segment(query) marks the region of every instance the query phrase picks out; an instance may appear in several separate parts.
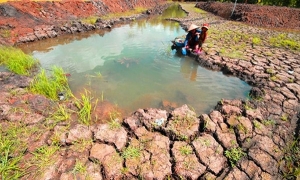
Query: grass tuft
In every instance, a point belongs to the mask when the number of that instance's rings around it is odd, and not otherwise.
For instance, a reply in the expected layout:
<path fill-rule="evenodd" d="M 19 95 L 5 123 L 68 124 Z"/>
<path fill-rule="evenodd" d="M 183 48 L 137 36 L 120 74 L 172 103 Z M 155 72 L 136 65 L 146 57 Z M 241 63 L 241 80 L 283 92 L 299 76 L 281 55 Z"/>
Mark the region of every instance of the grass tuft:
<path fill-rule="evenodd" d="M 130 146 L 128 147 L 123 151 L 122 156 L 124 159 L 132 159 L 140 157 L 141 153 L 141 150 L 139 148 Z"/>
<path fill-rule="evenodd" d="M 79 119 L 80 123 L 87 125 L 90 125 L 91 123 L 91 114 L 93 109 L 92 108 L 92 99 L 90 92 L 89 93 L 86 89 L 85 91 L 85 94 L 81 94 L 81 99 L 78 99 L 75 103 L 76 107 L 79 109 L 78 116 L 79 114 Z M 98 98 L 95 103 L 95 107 L 98 102 Z"/>
<path fill-rule="evenodd" d="M 38 61 L 31 56 L 26 54 L 21 50 L 13 47 L 0 46 L 0 64 L 7 66 L 8 69 L 13 72 L 20 75 L 30 75 L 30 70 L 32 70 L 32 68 L 36 67 L 38 63 Z"/>
<path fill-rule="evenodd" d="M 239 147 L 237 148 L 231 148 L 230 150 L 226 150 L 225 152 L 225 156 L 228 158 L 230 163 L 233 168 L 239 160 L 244 156 L 246 155 L 246 153 L 242 151 L 243 150 Z"/>
<path fill-rule="evenodd" d="M 96 22 L 98 18 L 99 17 L 93 16 L 92 16 L 82 19 L 82 22 L 87 24 L 91 24 L 94 25 Z"/>
<path fill-rule="evenodd" d="M 67 79 L 63 70 L 64 69 L 54 66 L 52 69 L 52 74 L 49 78 L 43 68 L 40 73 L 36 76 L 30 86 L 30 91 L 31 91 L 38 94 L 44 95 L 49 98 L 54 100 L 58 100 L 58 93 L 62 92 L 66 92 L 68 95 L 72 95 L 70 88 L 69 88 Z"/>

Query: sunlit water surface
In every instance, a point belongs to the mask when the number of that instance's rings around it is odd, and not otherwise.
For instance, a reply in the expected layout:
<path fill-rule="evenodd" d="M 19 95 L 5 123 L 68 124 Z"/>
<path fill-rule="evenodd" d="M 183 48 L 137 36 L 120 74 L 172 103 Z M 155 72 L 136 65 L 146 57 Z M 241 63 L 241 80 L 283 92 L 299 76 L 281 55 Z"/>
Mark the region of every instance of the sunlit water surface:
<path fill-rule="evenodd" d="M 183 56 L 171 50 L 171 40 L 178 36 L 186 34 L 184 30 L 180 27 L 178 23 L 156 19 L 136 20 L 129 24 L 119 25 L 110 30 L 62 36 L 57 38 L 41 41 L 20 46 L 24 51 L 31 54 L 41 62 L 42 67 L 49 70 L 54 65 L 62 67 L 64 71 L 71 74 L 69 78 L 70 87 L 75 95 L 79 97 L 83 93 L 85 88 L 90 91 L 93 97 L 97 98 L 101 101 L 108 101 L 122 109 L 128 114 L 140 108 L 162 108 L 162 102 L 166 102 L 175 103 L 178 107 L 184 104 L 189 105 L 194 108 L 197 114 L 206 113 L 213 109 L 217 102 L 223 98 L 227 99 L 242 98 L 246 97 L 251 87 L 247 84 L 237 78 L 225 76 L 220 72 L 216 72 L 200 67 L 193 57 Z"/>

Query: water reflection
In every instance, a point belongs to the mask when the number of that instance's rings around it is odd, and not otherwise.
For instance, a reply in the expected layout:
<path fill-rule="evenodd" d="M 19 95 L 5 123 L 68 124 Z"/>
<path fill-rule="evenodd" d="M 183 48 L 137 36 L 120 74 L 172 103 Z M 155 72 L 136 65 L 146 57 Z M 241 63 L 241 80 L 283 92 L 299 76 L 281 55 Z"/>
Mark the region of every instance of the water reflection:
<path fill-rule="evenodd" d="M 184 77 L 190 79 L 192 81 L 196 81 L 197 76 L 197 72 L 199 65 L 194 59 L 190 58 L 184 58 L 180 60 L 181 67 L 180 72 L 182 73 Z"/>

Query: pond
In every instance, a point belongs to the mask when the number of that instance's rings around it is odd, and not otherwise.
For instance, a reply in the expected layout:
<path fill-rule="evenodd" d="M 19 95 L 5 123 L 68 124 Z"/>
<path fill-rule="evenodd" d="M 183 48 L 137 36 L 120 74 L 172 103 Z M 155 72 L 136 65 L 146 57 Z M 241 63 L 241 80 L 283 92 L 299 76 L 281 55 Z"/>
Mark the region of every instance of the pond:
<path fill-rule="evenodd" d="M 20 46 L 25 52 L 31 54 L 41 62 L 42 67 L 49 70 L 54 65 L 62 67 L 64 71 L 70 74 L 69 81 L 71 89 L 75 96 L 79 97 L 86 89 L 91 92 L 93 97 L 116 105 L 126 113 L 122 115 L 127 115 L 139 108 L 168 108 L 165 106 L 179 107 L 186 104 L 193 108 L 197 114 L 206 113 L 213 109 L 217 102 L 223 98 L 227 99 L 242 98 L 246 98 L 251 88 L 248 84 L 235 77 L 229 77 L 224 75 L 220 72 L 211 71 L 199 66 L 194 57 L 184 56 L 171 49 L 171 40 L 186 33 L 177 22 L 165 21 L 161 16 L 141 20 L 137 20 L 128 24 L 118 25 L 110 30 L 101 30 L 85 33 L 61 36 L 57 38 L 45 40 Z M 182 16 L 182 12 L 176 9 L 166 11 L 173 16 Z"/>

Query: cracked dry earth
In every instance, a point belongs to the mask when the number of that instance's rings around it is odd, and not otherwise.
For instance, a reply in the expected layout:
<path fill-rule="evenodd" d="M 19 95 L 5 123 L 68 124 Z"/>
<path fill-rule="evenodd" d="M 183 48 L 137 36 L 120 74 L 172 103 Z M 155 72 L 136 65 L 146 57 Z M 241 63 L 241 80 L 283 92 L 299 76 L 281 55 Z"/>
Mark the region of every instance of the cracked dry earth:
<path fill-rule="evenodd" d="M 1 131 L 13 129 L 15 124 L 19 124 L 18 131 L 25 136 L 20 137 L 26 150 L 25 157 L 22 161 L 24 167 L 30 162 L 34 162 L 22 179 L 150 179 L 283 179 L 285 149 L 296 131 L 296 124 L 299 120 L 300 80 L 300 51 L 271 47 L 267 42 L 267 38 L 281 33 L 276 31 L 250 27 L 245 25 L 223 19 L 206 13 L 202 14 L 194 13 L 188 4 L 182 4 L 182 8 L 189 13 L 188 17 L 181 19 L 171 19 L 179 22 L 185 29 L 190 23 L 201 24 L 205 22 L 210 24 L 209 36 L 204 48 L 206 53 L 196 58 L 200 65 L 215 70 L 220 70 L 227 74 L 236 76 L 251 84 L 253 88 L 250 93 L 252 100 L 221 100 L 211 113 L 198 115 L 186 105 L 170 111 L 155 109 L 139 109 L 130 116 L 121 120 L 117 119 L 88 126 L 77 123 L 76 108 L 72 100 L 60 103 L 70 109 L 72 120 L 56 122 L 51 116 L 57 107 L 53 102 L 41 96 L 28 93 L 25 88 L 29 86 L 31 79 L 6 72 L 0 73 L 0 103 L 0 109 Z M 247 32 L 260 37 L 263 42 L 254 45 L 246 40 L 241 43 L 234 42 L 240 49 L 231 46 L 233 38 L 229 32 L 228 36 L 231 40 L 218 36 L 217 28 L 226 31 L 235 31 L 234 35 L 240 35 Z M 300 40 L 299 34 L 291 32 L 290 36 Z M 235 51 L 241 51 L 240 56 L 236 56 Z"/>

